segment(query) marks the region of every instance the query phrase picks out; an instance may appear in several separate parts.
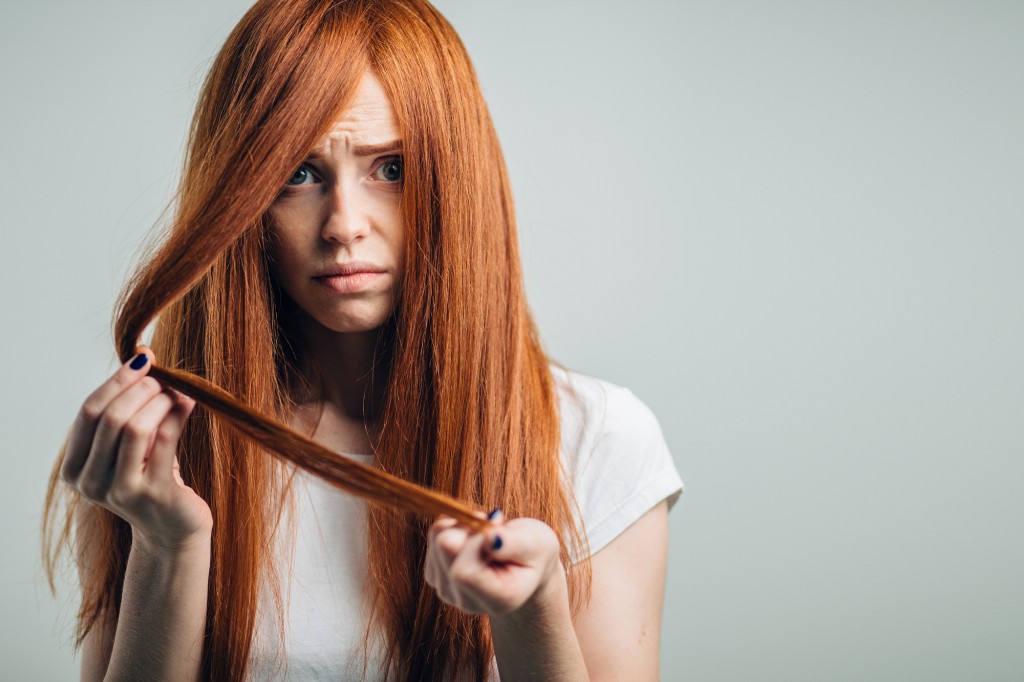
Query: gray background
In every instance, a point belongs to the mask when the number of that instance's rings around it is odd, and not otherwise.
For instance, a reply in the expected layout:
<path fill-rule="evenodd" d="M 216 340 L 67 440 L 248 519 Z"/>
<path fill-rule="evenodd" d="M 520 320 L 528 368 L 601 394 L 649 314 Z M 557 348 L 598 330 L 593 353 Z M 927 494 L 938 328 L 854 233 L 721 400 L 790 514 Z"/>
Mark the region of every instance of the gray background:
<path fill-rule="evenodd" d="M 674 680 L 1024 680 L 1024 549 L 1020 487 L 1024 477 L 1024 266 L 1024 171 L 1024 4 L 1017 2 L 482 2 L 447 0 L 437 4 L 460 32 L 477 67 L 511 167 L 531 302 L 551 353 L 572 367 L 630 387 L 656 411 L 688 489 L 672 513 L 670 573 L 663 630 L 663 678 Z M 2 197 L 3 437 L 0 676 L 14 680 L 72 679 L 78 670 L 69 646 L 75 600 L 66 589 L 53 601 L 38 566 L 37 534 L 44 483 L 62 436 L 84 397 L 114 369 L 109 325 L 114 297 L 173 188 L 190 112 L 205 68 L 249 2 L 4 2 L 0 15 Z"/>

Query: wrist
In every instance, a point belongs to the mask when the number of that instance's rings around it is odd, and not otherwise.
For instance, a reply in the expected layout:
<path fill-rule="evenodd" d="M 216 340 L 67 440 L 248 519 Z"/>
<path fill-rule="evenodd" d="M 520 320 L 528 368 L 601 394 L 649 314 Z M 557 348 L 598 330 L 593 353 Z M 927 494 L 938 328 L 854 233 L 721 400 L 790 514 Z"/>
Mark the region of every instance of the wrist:
<path fill-rule="evenodd" d="M 508 627 L 518 627 L 525 624 L 542 625 L 550 624 L 553 626 L 560 625 L 567 619 L 571 620 L 568 596 L 568 585 L 565 571 L 560 561 L 556 561 L 544 579 L 542 579 L 535 591 L 520 608 L 505 614 L 491 616 L 492 627 L 500 629 Z"/>
<path fill-rule="evenodd" d="M 173 541 L 153 538 L 132 527 L 132 547 L 137 548 L 149 556 L 164 558 L 173 558 L 185 556 L 209 555 L 211 551 L 212 529 L 206 528 L 199 530 L 187 537 Z"/>
<path fill-rule="evenodd" d="M 569 602 L 567 577 L 559 562 L 522 607 L 505 615 L 491 617 L 490 621 L 499 673 L 502 679 L 588 680 L 587 669 L 573 626 Z"/>

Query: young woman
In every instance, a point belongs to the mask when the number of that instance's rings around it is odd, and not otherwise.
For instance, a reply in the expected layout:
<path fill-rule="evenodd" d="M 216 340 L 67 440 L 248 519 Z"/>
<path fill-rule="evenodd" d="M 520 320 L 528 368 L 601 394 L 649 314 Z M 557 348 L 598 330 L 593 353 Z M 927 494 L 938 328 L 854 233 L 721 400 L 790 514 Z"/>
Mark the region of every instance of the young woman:
<path fill-rule="evenodd" d="M 117 326 L 119 346 L 158 314 L 153 340 L 85 400 L 57 464 L 46 508 L 51 520 L 60 478 L 71 493 L 63 538 L 74 532 L 83 597 L 78 624 L 83 679 L 556 679 L 655 680 L 658 676 L 658 647 L 667 555 L 667 509 L 682 489 L 655 417 L 629 390 L 557 366 L 544 354 L 524 299 L 513 208 L 502 154 L 469 59 L 451 26 L 424 0 L 260 0 L 241 20 L 216 60 L 197 105 L 174 223 L 164 246 L 136 274 L 122 299 Z M 340 454 L 493 512 L 484 531 L 444 516 L 434 519 L 398 511 L 382 495 L 367 503 L 271 453 L 218 419 L 222 408 L 200 404 L 149 376 L 154 364 L 194 373 Z"/>

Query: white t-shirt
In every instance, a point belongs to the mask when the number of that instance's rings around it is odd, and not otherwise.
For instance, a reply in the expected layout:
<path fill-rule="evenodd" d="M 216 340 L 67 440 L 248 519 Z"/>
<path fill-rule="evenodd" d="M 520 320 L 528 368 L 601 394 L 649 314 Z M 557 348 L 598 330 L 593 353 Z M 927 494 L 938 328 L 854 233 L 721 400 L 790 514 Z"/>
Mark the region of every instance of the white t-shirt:
<path fill-rule="evenodd" d="M 283 544 L 280 551 L 281 576 L 289 576 L 288 559 L 292 559 L 290 582 L 284 582 L 286 659 L 279 653 L 280 632 L 269 588 L 261 599 L 250 664 L 249 680 L 359 680 L 363 675 L 362 641 L 366 622 L 363 588 L 367 568 L 366 503 L 303 471 L 298 471 L 294 481 L 296 528 L 293 547 Z M 589 376 L 551 366 L 559 397 L 562 461 L 573 485 L 591 554 L 598 552 L 660 501 L 667 499 L 670 509 L 684 489 L 655 415 L 629 389 Z M 366 679 L 375 681 L 378 658 L 371 654 Z M 345 455 L 369 465 L 373 455 Z"/>

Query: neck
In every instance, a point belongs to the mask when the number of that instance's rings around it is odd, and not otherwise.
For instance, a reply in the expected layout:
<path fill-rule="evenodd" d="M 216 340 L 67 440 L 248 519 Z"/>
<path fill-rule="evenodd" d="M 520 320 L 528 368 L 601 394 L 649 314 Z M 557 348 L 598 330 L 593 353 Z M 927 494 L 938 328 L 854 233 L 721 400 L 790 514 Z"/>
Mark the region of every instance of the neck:
<path fill-rule="evenodd" d="M 301 370 L 313 391 L 308 400 L 329 403 L 351 418 L 372 423 L 383 408 L 384 392 L 388 375 L 388 364 L 378 351 L 375 368 L 375 353 L 384 327 L 363 332 L 343 333 L 327 329 L 304 314 L 298 325 L 304 351 Z"/>

